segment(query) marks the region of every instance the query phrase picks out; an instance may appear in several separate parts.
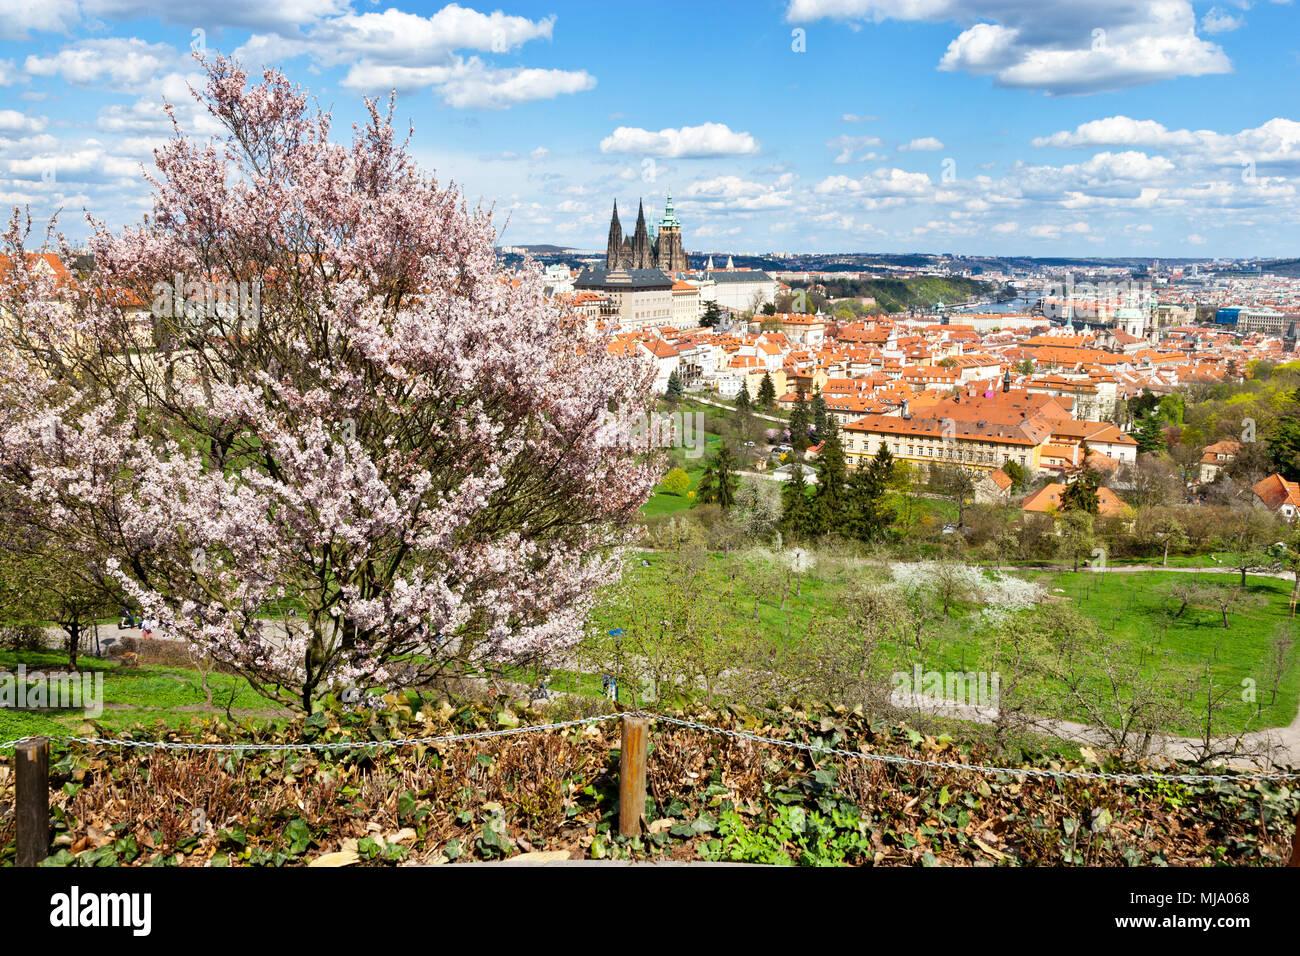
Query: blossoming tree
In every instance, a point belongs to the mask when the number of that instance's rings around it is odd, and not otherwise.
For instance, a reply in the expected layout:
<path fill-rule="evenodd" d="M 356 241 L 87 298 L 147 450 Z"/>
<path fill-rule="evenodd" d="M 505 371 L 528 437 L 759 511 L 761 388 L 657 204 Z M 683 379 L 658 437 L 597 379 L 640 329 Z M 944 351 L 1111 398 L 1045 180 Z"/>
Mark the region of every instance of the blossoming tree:
<path fill-rule="evenodd" d="M 618 552 L 658 475 L 658 462 L 635 454 L 601 416 L 645 412 L 654 371 L 640 361 L 612 356 L 599 335 L 545 296 L 537 269 L 507 275 L 496 265 L 491 218 L 415 167 L 386 113 L 367 100 L 368 121 L 354 129 L 350 148 L 330 141 L 331 120 L 276 72 L 254 82 L 230 59 L 205 62 L 207 85 L 198 95 L 223 131 L 212 143 L 193 142 L 180 130 L 155 155 L 152 215 L 121 233 L 94 223 L 93 268 L 56 290 L 29 265 L 30 227 L 16 213 L 5 238 L 11 269 L 0 281 L 0 475 L 80 553 L 99 555 L 127 595 L 210 658 L 239 670 L 267 694 L 308 709 L 331 689 L 409 686 L 484 660 L 517 660 L 560 651 L 578 639 L 597 588 L 618 575 Z"/>

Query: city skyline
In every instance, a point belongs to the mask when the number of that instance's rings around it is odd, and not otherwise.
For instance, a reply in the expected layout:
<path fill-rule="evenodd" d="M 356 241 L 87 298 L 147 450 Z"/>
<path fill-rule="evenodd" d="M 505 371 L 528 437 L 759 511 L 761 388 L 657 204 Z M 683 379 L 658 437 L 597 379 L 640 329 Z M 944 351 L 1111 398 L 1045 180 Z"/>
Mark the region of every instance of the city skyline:
<path fill-rule="evenodd" d="M 1030 11 L 1010 2 L 823 0 L 766 3 L 746 12 L 668 4 L 633 11 L 565 3 L 489 6 L 301 0 L 287 12 L 236 1 L 215 12 L 184 2 L 159 15 L 130 0 L 68 0 L 31 9 L 0 0 L 0 202 L 29 206 L 40 220 L 61 207 L 60 227 L 74 240 L 85 236 L 82 208 L 114 228 L 140 219 L 149 190 L 140 173 L 171 127 L 160 106 L 167 97 L 187 133 L 211 132 L 185 89 L 199 75 L 191 51 L 234 53 L 250 70 L 280 68 L 334 113 L 337 138 L 363 117 L 361 98 L 397 91 L 396 118 L 414 124 L 413 151 L 422 164 L 496 210 L 500 244 L 603 249 L 612 201 L 656 215 L 671 190 L 687 249 L 894 252 L 1053 256 L 1249 257 L 1292 256 L 1300 209 L 1293 178 L 1300 169 L 1300 130 L 1287 99 L 1300 69 L 1296 8 L 1290 3 L 1043 3 Z"/>

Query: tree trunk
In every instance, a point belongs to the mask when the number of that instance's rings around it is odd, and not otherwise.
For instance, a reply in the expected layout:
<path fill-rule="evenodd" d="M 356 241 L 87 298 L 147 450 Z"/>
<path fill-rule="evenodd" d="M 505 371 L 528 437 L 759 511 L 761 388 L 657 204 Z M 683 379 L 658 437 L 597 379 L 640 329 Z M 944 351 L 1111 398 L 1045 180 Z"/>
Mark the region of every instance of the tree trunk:
<path fill-rule="evenodd" d="M 73 622 L 67 626 L 69 670 L 77 671 L 78 662 L 78 654 L 81 629 L 79 622 Z"/>

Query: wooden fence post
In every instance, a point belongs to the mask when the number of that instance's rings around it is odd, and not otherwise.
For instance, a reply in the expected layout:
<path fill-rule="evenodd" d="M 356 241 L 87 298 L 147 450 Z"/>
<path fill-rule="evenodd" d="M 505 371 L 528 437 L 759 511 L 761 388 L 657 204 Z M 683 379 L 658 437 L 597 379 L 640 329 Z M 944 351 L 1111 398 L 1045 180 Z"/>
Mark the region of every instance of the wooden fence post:
<path fill-rule="evenodd" d="M 16 865 L 20 867 L 34 867 L 47 857 L 50 839 L 49 822 L 49 784 L 48 780 L 49 740 L 44 737 L 38 737 L 15 744 L 15 783 Z"/>
<path fill-rule="evenodd" d="M 625 713 L 622 717 L 619 787 L 619 832 L 622 837 L 633 837 L 639 835 L 645 810 L 647 753 L 648 749 L 648 719 L 643 716 Z"/>

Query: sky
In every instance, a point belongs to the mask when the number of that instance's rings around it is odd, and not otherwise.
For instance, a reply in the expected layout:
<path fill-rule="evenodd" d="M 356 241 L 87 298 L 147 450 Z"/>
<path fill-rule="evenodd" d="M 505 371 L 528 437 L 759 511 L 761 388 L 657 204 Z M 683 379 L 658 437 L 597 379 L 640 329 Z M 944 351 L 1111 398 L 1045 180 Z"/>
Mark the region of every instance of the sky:
<path fill-rule="evenodd" d="M 0 0 L 0 207 L 28 206 L 40 220 L 60 209 L 59 227 L 73 240 L 86 236 L 86 213 L 115 227 L 138 221 L 152 205 L 143 173 L 171 130 L 162 103 L 175 103 L 183 129 L 199 137 L 216 132 L 188 91 L 201 83 L 193 51 L 233 53 L 248 68 L 279 68 L 332 111 L 341 137 L 363 115 L 362 97 L 397 94 L 396 119 L 415 126 L 412 151 L 423 166 L 461 185 L 471 200 L 492 206 L 502 245 L 545 243 L 603 251 L 613 201 L 630 232 L 639 199 L 654 218 L 671 190 L 687 250 L 750 252 L 905 252 L 1053 256 L 1239 257 L 1300 255 L 1300 105 L 1300 8 L 1277 0 L 774 0 L 637 3 L 518 2 L 492 6 L 358 0 L 171 0 Z"/>

